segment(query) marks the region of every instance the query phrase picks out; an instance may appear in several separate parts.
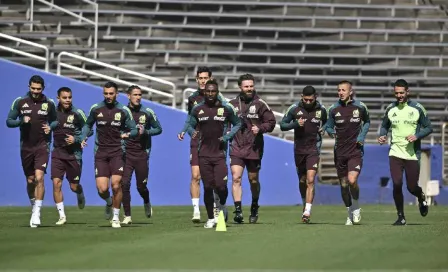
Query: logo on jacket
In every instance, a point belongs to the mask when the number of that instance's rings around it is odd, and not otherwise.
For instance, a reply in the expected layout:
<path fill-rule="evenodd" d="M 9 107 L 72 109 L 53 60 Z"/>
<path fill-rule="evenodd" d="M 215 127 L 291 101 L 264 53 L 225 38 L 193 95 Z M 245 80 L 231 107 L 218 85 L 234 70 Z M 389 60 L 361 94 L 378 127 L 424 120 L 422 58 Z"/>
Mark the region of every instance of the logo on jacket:
<path fill-rule="evenodd" d="M 357 118 L 358 116 L 359 118 L 359 110 L 357 109 L 353 111 L 353 117 Z"/>
<path fill-rule="evenodd" d="M 43 103 L 41 107 L 42 110 L 45 111 L 48 109 L 48 103 Z"/>
<path fill-rule="evenodd" d="M 320 111 L 316 111 L 315 117 L 317 118 L 321 118 L 321 111 L 319 110 Z"/>
<path fill-rule="evenodd" d="M 69 115 L 67 119 L 67 123 L 73 123 L 74 119 L 74 115 Z"/>
<path fill-rule="evenodd" d="M 223 116 L 224 112 L 224 108 L 219 108 L 217 111 L 217 115 L 219 116 Z"/>
<path fill-rule="evenodd" d="M 116 113 L 114 117 L 115 120 L 117 121 L 121 120 L 121 113 Z"/>
<path fill-rule="evenodd" d="M 144 124 L 146 121 L 146 116 L 145 115 L 141 115 L 139 118 L 139 123 Z"/>
<path fill-rule="evenodd" d="M 256 111 L 256 107 L 257 106 L 253 105 L 249 108 L 249 113 L 254 114 Z"/>

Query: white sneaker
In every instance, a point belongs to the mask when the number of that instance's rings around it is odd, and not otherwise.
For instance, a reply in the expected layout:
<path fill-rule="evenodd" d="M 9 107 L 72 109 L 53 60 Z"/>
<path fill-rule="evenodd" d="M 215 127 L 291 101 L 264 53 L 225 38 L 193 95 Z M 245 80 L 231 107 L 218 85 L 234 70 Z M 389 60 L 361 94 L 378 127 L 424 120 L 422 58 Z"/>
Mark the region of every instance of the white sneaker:
<path fill-rule="evenodd" d="M 204 226 L 204 228 L 213 228 L 215 225 L 215 219 L 208 219 Z"/>
<path fill-rule="evenodd" d="M 353 223 L 359 223 L 361 220 L 361 209 L 359 208 L 354 210 L 353 211 Z"/>
<path fill-rule="evenodd" d="M 131 216 L 124 216 L 123 221 L 120 223 L 127 225 L 132 224 L 132 221 Z M 114 221 L 115 220 L 112 220 L 112 225 Z"/>
<path fill-rule="evenodd" d="M 112 224 L 111 222 L 112 228 L 121 228 L 121 225 L 119 220 L 112 220 Z"/>
<path fill-rule="evenodd" d="M 351 217 L 347 217 L 347 219 L 345 225 L 353 225 L 352 219 L 349 218 Z"/>
<path fill-rule="evenodd" d="M 151 204 L 150 203 L 146 203 L 145 205 L 144 203 L 145 214 L 147 218 L 151 218 L 153 213 Z"/>
<path fill-rule="evenodd" d="M 112 205 L 108 206 L 107 203 L 105 207 L 105 211 L 104 215 L 106 220 L 110 220 L 112 217 Z"/>
<path fill-rule="evenodd" d="M 40 214 L 33 212 L 30 221 L 30 226 L 31 228 L 35 228 L 39 226 L 41 223 L 40 218 Z"/>
<path fill-rule="evenodd" d="M 199 223 L 200 223 L 200 212 L 195 212 L 193 213 L 192 222 L 196 224 Z"/>
<path fill-rule="evenodd" d="M 84 193 L 80 193 L 82 194 L 77 194 L 77 198 L 78 206 L 79 209 L 84 209 L 85 205 L 85 198 Z"/>
<path fill-rule="evenodd" d="M 65 224 L 67 220 L 66 221 L 66 217 L 60 217 L 58 221 L 57 220 L 56 225 L 64 225 Z"/>

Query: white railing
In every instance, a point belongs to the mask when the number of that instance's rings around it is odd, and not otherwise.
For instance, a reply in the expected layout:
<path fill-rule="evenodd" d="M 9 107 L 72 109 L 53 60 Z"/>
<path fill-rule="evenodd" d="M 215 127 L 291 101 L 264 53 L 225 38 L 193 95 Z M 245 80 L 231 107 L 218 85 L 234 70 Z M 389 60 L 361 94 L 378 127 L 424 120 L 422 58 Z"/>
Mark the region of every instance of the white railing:
<path fill-rule="evenodd" d="M 144 86 L 140 86 L 142 90 L 148 91 L 148 92 L 167 97 L 172 99 L 172 107 L 176 108 L 176 87 L 174 83 L 147 75 L 112 65 L 107 63 L 101 62 L 97 60 L 91 59 L 64 51 L 59 53 L 57 59 L 57 75 L 61 75 L 61 67 L 71 69 L 76 71 L 94 76 L 115 82 L 121 84 L 128 86 L 134 85 L 136 83 L 133 83 L 109 76 L 95 72 L 79 67 L 68 64 L 62 62 L 62 56 L 66 56 L 107 68 L 120 72 L 132 75 L 156 82 L 160 84 L 169 86 L 172 93 L 169 93 L 157 90 Z"/>
<path fill-rule="evenodd" d="M 50 7 L 56 9 L 72 16 L 79 19 L 81 21 L 87 22 L 88 23 L 94 26 L 94 42 L 93 40 L 94 46 L 93 44 L 94 50 L 94 56 L 95 60 L 97 58 L 98 40 L 98 4 L 89 0 L 80 0 L 82 1 L 89 4 L 93 6 L 95 10 L 95 21 L 93 21 L 71 11 L 54 4 L 53 2 L 54 0 L 50 2 L 43 0 L 31 0 L 30 7 L 30 20 L 31 22 L 30 27 L 30 31 L 33 31 L 34 6 L 34 1 L 37 1 Z"/>
<path fill-rule="evenodd" d="M 22 50 L 12 48 L 0 45 L 0 49 L 1 49 L 21 55 L 31 58 L 43 61 L 45 62 L 45 71 L 48 72 L 49 70 L 49 61 L 50 57 L 49 52 L 49 48 L 43 45 L 33 42 L 25 40 L 12 36 L 6 34 L 0 33 L 0 37 L 14 41 L 32 46 L 43 49 L 45 52 L 45 57 L 40 56 L 26 52 Z"/>
<path fill-rule="evenodd" d="M 446 154 L 444 153 L 448 151 L 446 149 L 445 151 L 446 137 L 446 129 L 448 125 L 448 123 L 444 123 L 442 126 L 442 132 L 441 130 L 442 135 L 441 137 L 442 155 L 442 176 L 444 180 L 445 178 L 446 180 L 447 176 L 445 172 L 446 171 L 445 166 Z"/>

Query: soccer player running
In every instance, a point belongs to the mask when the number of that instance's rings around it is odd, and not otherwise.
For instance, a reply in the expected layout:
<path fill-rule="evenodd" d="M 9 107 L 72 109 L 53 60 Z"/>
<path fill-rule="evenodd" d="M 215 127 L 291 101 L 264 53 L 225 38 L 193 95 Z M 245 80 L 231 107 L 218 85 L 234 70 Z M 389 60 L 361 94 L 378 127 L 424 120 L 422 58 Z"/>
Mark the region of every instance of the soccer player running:
<path fill-rule="evenodd" d="M 62 87 L 57 92 L 57 96 L 59 103 L 57 107 L 57 115 L 58 125 L 55 129 L 53 135 L 54 140 L 52 153 L 51 176 L 53 183 L 53 195 L 59 215 L 59 219 L 55 225 L 62 225 L 66 223 L 67 219 L 64 209 L 62 187 L 62 182 L 65 175 L 70 184 L 70 188 L 77 196 L 78 208 L 83 209 L 85 205 L 85 199 L 82 187 L 80 183 L 82 168 L 82 152 L 81 141 L 82 143 L 81 132 L 86 120 L 86 117 L 83 111 L 73 106 L 72 101 L 72 90 L 67 87 Z"/>
<path fill-rule="evenodd" d="M 409 94 L 409 87 L 407 81 L 400 79 L 394 83 L 394 93 L 396 98 L 396 102 L 390 104 L 386 109 L 381 126 L 378 142 L 382 144 L 386 143 L 389 129 L 391 129 L 391 144 L 389 154 L 389 159 L 390 171 L 393 182 L 393 196 L 397 212 L 398 218 L 393 225 L 406 225 L 406 221 L 404 213 L 404 204 L 402 188 L 403 182 L 403 171 L 405 171 L 408 191 L 413 195 L 418 198 L 420 215 L 424 217 L 428 212 L 428 206 L 426 202 L 426 197 L 418 183 L 420 172 L 421 140 L 433 132 L 432 126 L 425 109 L 420 103 L 413 101 L 408 98 Z"/>
<path fill-rule="evenodd" d="M 126 140 L 126 152 L 125 165 L 122 182 L 123 200 L 123 207 L 125 216 L 121 224 L 132 224 L 131 211 L 131 195 L 130 191 L 132 174 L 135 170 L 136 185 L 139 193 L 143 200 L 145 215 L 149 219 L 152 215 L 152 209 L 149 196 L 149 191 L 147 187 L 147 183 L 149 171 L 149 160 L 152 142 L 152 136 L 160 135 L 162 132 L 162 128 L 156 115 L 153 110 L 148 107 L 146 108 L 141 105 L 142 91 L 138 86 L 133 85 L 128 88 L 127 93 L 129 101 L 128 107 L 131 111 L 133 118 L 137 124 L 138 134 L 136 138 Z M 129 128 L 127 128 L 126 132 L 129 132 Z"/>
<path fill-rule="evenodd" d="M 192 109 L 191 114 L 188 118 L 189 125 L 187 131 L 192 138 L 198 137 L 199 141 L 199 150 L 198 152 L 200 173 L 203 181 L 204 195 L 204 202 L 207 210 L 208 220 L 204 226 L 206 228 L 213 228 L 217 222 L 214 215 L 213 208 L 214 201 L 213 192 L 214 190 L 219 197 L 219 210 L 223 212 L 227 219 L 227 208 L 225 206 L 228 194 L 227 182 L 228 178 L 227 176 L 228 170 L 226 162 L 227 150 L 227 143 L 237 132 L 241 127 L 241 121 L 237 116 L 235 110 L 232 105 L 223 101 L 218 98 L 219 91 L 217 82 L 213 79 L 206 82 L 205 91 L 205 100 L 197 105 Z M 234 126 L 228 132 L 227 127 L 230 123 Z"/>
<path fill-rule="evenodd" d="M 6 122 L 7 128 L 13 128 L 20 127 L 20 151 L 22 167 L 27 180 L 27 191 L 32 207 L 32 213 L 30 221 L 30 227 L 35 228 L 41 224 L 40 213 L 45 192 L 44 179 L 49 158 L 50 153 L 51 131 L 55 129 L 57 125 L 56 107 L 54 102 L 42 93 L 45 87 L 44 80 L 41 76 L 35 75 L 29 79 L 29 90 L 24 96 L 16 98 L 12 104 Z"/>
<path fill-rule="evenodd" d="M 280 124 L 281 131 L 286 131 L 294 129 L 294 155 L 297 173 L 299 178 L 299 188 L 304 208 L 302 215 L 302 222 L 309 223 L 311 215 L 311 210 L 315 193 L 314 184 L 315 178 L 320 160 L 320 149 L 322 141 L 321 133 L 323 132 L 322 127 L 327 123 L 327 113 L 325 107 L 317 101 L 317 94 L 315 88 L 311 86 L 306 86 L 302 91 L 302 96 L 301 101 L 290 106 L 287 111 Z"/>
<path fill-rule="evenodd" d="M 124 139 L 137 137 L 138 130 L 129 109 L 117 101 L 118 87 L 114 82 L 107 82 L 103 88 L 104 101 L 95 104 L 91 107 L 89 115 L 82 131 L 83 146 L 85 146 L 85 140 L 90 132 L 94 124 L 96 124 L 95 155 L 95 170 L 96 184 L 99 196 L 106 201 L 105 214 L 105 219 L 110 220 L 112 216 L 112 205 L 113 207 L 113 217 L 111 222 L 112 228 L 120 228 L 121 226 L 119 219 L 120 206 L 122 201 L 122 190 L 121 183 L 125 165 L 124 161 L 125 152 Z M 113 201 L 110 196 L 109 183 L 110 178 L 113 192 Z M 128 128 L 131 132 L 122 133 Z"/>
<path fill-rule="evenodd" d="M 276 120 L 274 115 L 267 103 L 258 96 L 255 89 L 255 80 L 252 74 L 244 74 L 239 77 L 238 81 L 238 85 L 241 91 L 237 97 L 229 102 L 236 108 L 238 115 L 242 120 L 242 127 L 235 135 L 230 144 L 230 162 L 233 182 L 232 183 L 232 190 L 235 208 L 234 222 L 240 223 L 244 222 L 242 207 L 242 189 L 241 184 L 242 176 L 245 166 L 247 169 L 249 182 L 252 195 L 251 211 L 249 219 L 249 223 L 256 223 L 258 219 L 258 211 L 259 207 L 258 203 L 260 192 L 259 172 L 261 168 L 261 161 L 263 156 L 264 144 L 263 134 L 274 131 Z"/>
<path fill-rule="evenodd" d="M 198 152 L 198 138 L 191 138 L 190 143 L 190 156 L 191 174 L 190 193 L 192 201 L 193 208 L 193 212 L 192 223 L 200 223 L 200 211 L 199 207 L 200 189 L 200 182 L 201 178 L 200 174 Z M 196 81 L 198 85 L 198 89 L 188 97 L 188 113 L 190 116 L 193 107 L 204 101 L 204 94 L 205 86 L 206 82 L 212 78 L 212 71 L 207 67 L 198 67 L 196 75 Z M 183 129 L 178 135 L 178 139 L 181 141 L 183 140 L 188 126 L 188 118 Z M 219 216 L 218 215 L 216 206 L 219 205 L 219 199 L 217 199 L 217 195 L 214 192 L 215 210 L 215 217 Z M 220 93 L 217 99 L 224 100 Z"/>
<path fill-rule="evenodd" d="M 358 203 L 359 195 L 358 177 L 361 171 L 362 167 L 364 148 L 364 141 L 370 126 L 370 122 L 369 111 L 365 104 L 360 101 L 353 98 L 353 94 L 352 83 L 344 80 L 338 84 L 338 89 L 339 101 L 331 106 L 328 111 L 328 120 L 325 129 L 331 137 L 335 137 L 334 159 L 338 177 L 340 182 L 342 199 L 347 208 L 348 214 L 346 225 L 352 225 L 361 221 L 361 210 Z"/>

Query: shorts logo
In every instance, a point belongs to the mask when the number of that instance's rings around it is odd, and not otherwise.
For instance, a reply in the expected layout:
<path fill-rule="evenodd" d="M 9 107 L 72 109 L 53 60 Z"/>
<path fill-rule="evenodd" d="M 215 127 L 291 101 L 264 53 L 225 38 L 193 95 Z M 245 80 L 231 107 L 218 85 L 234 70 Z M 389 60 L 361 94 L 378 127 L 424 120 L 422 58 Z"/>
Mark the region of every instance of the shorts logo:
<path fill-rule="evenodd" d="M 317 118 L 321 118 L 321 111 L 316 111 L 315 117 Z"/>
<path fill-rule="evenodd" d="M 79 176 L 77 176 L 73 179 L 76 181 L 78 181 L 80 179 Z"/>
<path fill-rule="evenodd" d="M 46 167 L 47 165 L 45 162 L 42 166 L 42 167 Z"/>
<path fill-rule="evenodd" d="M 358 165 L 354 168 L 360 170 L 360 165 Z"/>
<path fill-rule="evenodd" d="M 95 168 L 95 175 L 98 175 L 98 170 L 99 169 Z"/>
<path fill-rule="evenodd" d="M 341 116 L 340 112 L 337 112 L 335 115 L 335 117 L 340 117 Z"/>
<path fill-rule="evenodd" d="M 141 115 L 139 118 L 139 122 L 143 124 L 146 122 L 146 116 L 145 115 Z"/>
<path fill-rule="evenodd" d="M 249 108 L 249 113 L 254 114 L 256 111 L 256 107 L 257 106 L 253 105 Z"/>
<path fill-rule="evenodd" d="M 217 111 L 217 115 L 220 116 L 222 116 L 224 113 L 224 108 L 219 108 Z"/>
<path fill-rule="evenodd" d="M 69 115 L 67 119 L 67 123 L 73 123 L 74 119 L 74 115 Z"/>
<path fill-rule="evenodd" d="M 198 114 L 203 114 L 204 113 L 203 110 L 200 110 Z"/>
<path fill-rule="evenodd" d="M 192 161 L 192 154 L 190 154 L 190 161 Z"/>
<path fill-rule="evenodd" d="M 41 107 L 42 110 L 45 111 L 48 109 L 48 103 L 43 103 Z"/>
<path fill-rule="evenodd" d="M 317 163 L 312 166 L 313 168 L 317 168 L 318 167 Z"/>
<path fill-rule="evenodd" d="M 359 110 L 357 109 L 353 111 L 353 117 L 357 118 L 358 116 L 359 118 Z"/>
<path fill-rule="evenodd" d="M 123 171 L 123 167 L 121 167 L 117 170 L 119 171 Z"/>
<path fill-rule="evenodd" d="M 116 113 L 114 117 L 115 121 L 119 121 L 121 118 L 121 113 Z"/>
<path fill-rule="evenodd" d="M 143 183 L 147 183 L 147 178 L 143 180 Z"/>
<path fill-rule="evenodd" d="M 96 116 L 99 117 L 103 117 L 103 114 L 101 112 Z"/>
<path fill-rule="evenodd" d="M 226 176 L 222 179 L 226 181 L 228 180 L 228 177 Z"/>

